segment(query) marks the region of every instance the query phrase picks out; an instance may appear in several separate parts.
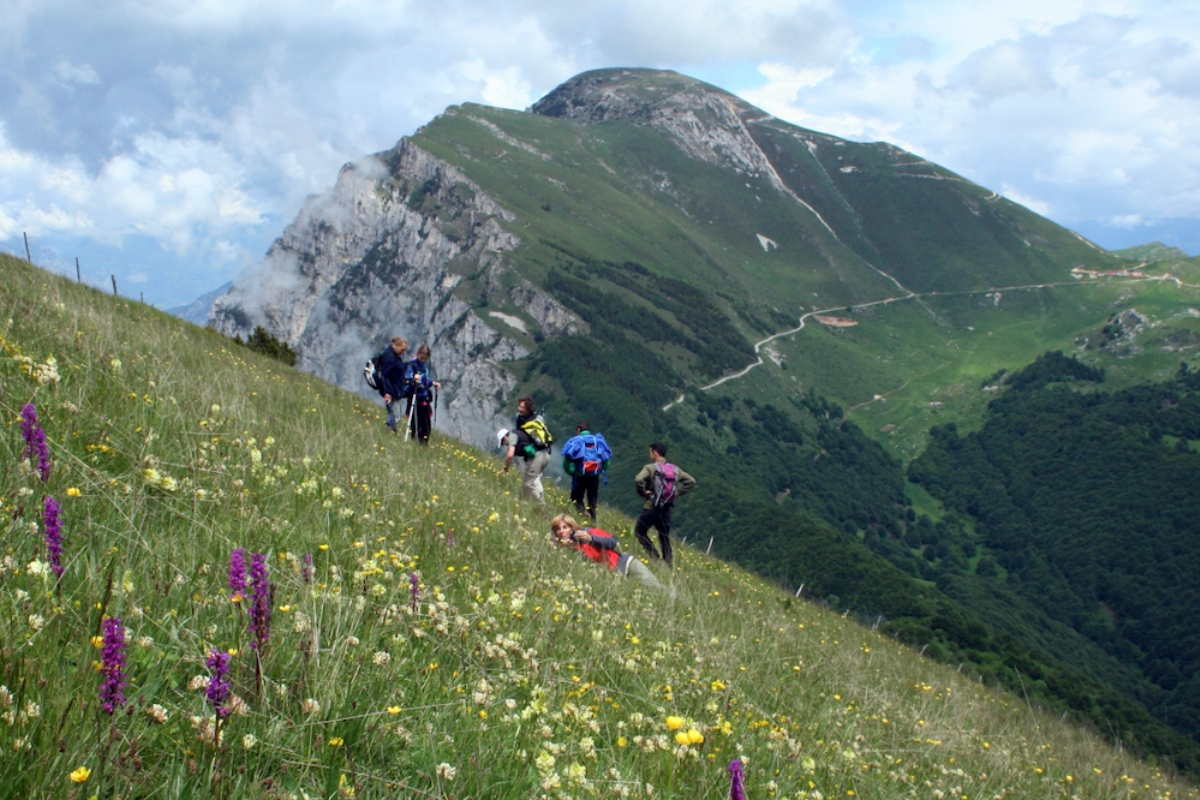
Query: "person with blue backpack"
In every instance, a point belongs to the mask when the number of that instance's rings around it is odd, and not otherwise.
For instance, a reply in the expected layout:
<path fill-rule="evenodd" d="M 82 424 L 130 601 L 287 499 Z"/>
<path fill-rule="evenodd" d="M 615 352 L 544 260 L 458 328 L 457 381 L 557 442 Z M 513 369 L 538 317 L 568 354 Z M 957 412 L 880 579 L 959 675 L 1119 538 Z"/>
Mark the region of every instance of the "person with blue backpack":
<path fill-rule="evenodd" d="M 669 568 L 674 564 L 670 539 L 671 521 L 671 512 L 677 499 L 693 489 L 697 483 L 692 477 L 675 465 L 666 461 L 667 446 L 660 442 L 649 444 L 650 463 L 643 467 L 635 479 L 635 487 L 644 500 L 643 509 L 635 524 L 635 534 L 639 542 L 652 558 L 661 558 Z M 652 526 L 657 530 L 661 552 L 661 557 L 647 534 Z"/>
<path fill-rule="evenodd" d="M 591 433 L 588 422 L 580 422 L 576 428 L 576 435 L 568 440 L 562 447 L 562 465 L 565 472 L 572 478 L 571 499 L 579 514 L 587 513 L 594 523 L 597 517 L 596 510 L 599 487 L 602 476 L 607 481 L 606 471 L 612 452 L 602 433 Z"/>
<path fill-rule="evenodd" d="M 429 364 L 430 348 L 423 343 L 418 349 L 416 358 L 407 364 L 404 374 L 405 390 L 409 399 L 407 410 L 412 431 L 417 441 L 423 445 L 428 445 L 431 430 L 432 416 L 435 407 L 436 393 L 441 384 L 431 378 Z"/>

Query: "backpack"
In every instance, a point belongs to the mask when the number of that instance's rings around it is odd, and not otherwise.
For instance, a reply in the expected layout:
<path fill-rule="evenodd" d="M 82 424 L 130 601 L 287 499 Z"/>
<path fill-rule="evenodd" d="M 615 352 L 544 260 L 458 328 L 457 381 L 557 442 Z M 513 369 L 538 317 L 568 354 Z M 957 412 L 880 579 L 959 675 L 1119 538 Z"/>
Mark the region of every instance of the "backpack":
<path fill-rule="evenodd" d="M 371 389 L 382 392 L 383 383 L 382 376 L 379 370 L 378 365 L 384 351 L 380 351 L 378 354 L 368 359 L 363 370 L 364 380 Z"/>
<path fill-rule="evenodd" d="M 580 465 L 580 475 L 597 475 L 603 471 L 604 463 L 612 458 L 612 452 L 602 434 L 595 434 L 587 433 L 574 436 L 563 451 L 563 455 L 572 459 Z"/>
<path fill-rule="evenodd" d="M 540 414 L 523 422 L 517 419 L 515 425 L 528 434 L 533 441 L 535 450 L 549 450 L 553 442 L 553 437 L 546 426 L 543 418 Z"/>
<path fill-rule="evenodd" d="M 666 463 L 657 464 L 653 479 L 653 487 L 650 499 L 655 508 L 664 508 L 673 505 L 676 498 L 676 489 L 677 469 L 674 464 Z"/>

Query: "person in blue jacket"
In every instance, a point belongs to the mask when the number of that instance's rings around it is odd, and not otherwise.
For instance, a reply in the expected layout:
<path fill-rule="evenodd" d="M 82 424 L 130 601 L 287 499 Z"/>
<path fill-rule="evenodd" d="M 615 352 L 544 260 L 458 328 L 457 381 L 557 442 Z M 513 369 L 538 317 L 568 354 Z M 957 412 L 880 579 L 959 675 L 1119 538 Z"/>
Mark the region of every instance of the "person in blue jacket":
<path fill-rule="evenodd" d="M 409 393 L 409 401 L 407 410 L 416 440 L 421 444 L 428 445 L 431 428 L 431 422 L 435 397 L 434 391 L 440 388 L 440 382 L 431 379 L 429 363 L 430 348 L 423 344 L 418 348 L 416 358 L 408 363 L 404 371 L 406 388 Z"/>
<path fill-rule="evenodd" d="M 600 482 L 606 471 L 612 452 L 602 434 L 593 434 L 588 423 L 583 421 L 576 426 L 576 435 L 567 441 L 562 448 L 562 465 L 564 470 L 572 479 L 571 498 L 579 514 L 587 513 L 594 523 L 596 519 L 596 506 Z"/>
<path fill-rule="evenodd" d="M 405 371 L 407 364 L 404 357 L 408 349 L 408 341 L 401 336 L 392 336 L 390 347 L 384 349 L 376 363 L 382 382 L 380 392 L 384 399 L 388 412 L 387 425 L 393 433 L 398 432 L 398 423 L 396 411 L 399 401 L 405 397 Z"/>

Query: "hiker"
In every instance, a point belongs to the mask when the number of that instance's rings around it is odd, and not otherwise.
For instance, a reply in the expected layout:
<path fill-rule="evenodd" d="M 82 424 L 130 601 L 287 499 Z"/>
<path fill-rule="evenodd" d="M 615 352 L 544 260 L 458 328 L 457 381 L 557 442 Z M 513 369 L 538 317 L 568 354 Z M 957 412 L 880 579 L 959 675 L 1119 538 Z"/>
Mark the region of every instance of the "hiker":
<path fill-rule="evenodd" d="M 406 415 L 410 416 L 416 440 L 423 445 L 428 445 L 431 428 L 431 419 L 434 408 L 435 391 L 440 388 L 440 383 L 431 379 L 429 366 L 430 348 L 423 344 L 418 348 L 416 358 L 408 363 L 405 370 L 404 379 L 409 396 Z"/>
<path fill-rule="evenodd" d="M 602 434 L 593 434 L 588 423 L 584 421 L 576 425 L 576 435 L 567 441 L 562 448 L 563 469 L 572 479 L 571 498 L 579 514 L 587 513 L 594 524 L 596 517 L 597 498 L 601 477 L 607 482 L 606 471 L 612 452 Z"/>
<path fill-rule="evenodd" d="M 384 399 L 388 411 L 387 426 L 394 433 L 398 432 L 398 424 L 396 409 L 401 399 L 405 397 L 405 369 L 407 365 L 404 358 L 408 348 L 408 340 L 399 336 L 392 336 L 390 347 L 385 348 L 376 361 L 376 368 L 379 374 L 381 383 L 379 390 Z M 406 411 L 405 418 L 406 424 L 408 419 Z"/>
<path fill-rule="evenodd" d="M 620 553 L 617 547 L 615 537 L 601 529 L 593 527 L 585 528 L 578 524 L 573 517 L 562 513 L 551 519 L 550 527 L 556 545 L 573 547 L 590 560 L 606 565 L 610 571 L 622 576 L 630 578 L 646 586 L 665 591 L 665 588 L 642 562 L 630 555 Z"/>
<path fill-rule="evenodd" d="M 635 479 L 636 490 L 644 499 L 643 509 L 636 522 L 635 531 L 638 540 L 652 558 L 661 558 L 669 567 L 673 565 L 673 557 L 670 539 L 671 513 L 675 501 L 695 487 L 695 480 L 684 471 L 666 461 L 667 446 L 660 442 L 649 444 L 649 455 L 651 462 L 642 468 Z M 647 535 L 651 526 L 657 529 L 661 551 L 661 557 Z"/>
<path fill-rule="evenodd" d="M 536 408 L 532 396 L 518 399 L 518 413 L 514 421 L 514 428 L 501 437 L 501 445 L 508 444 L 503 472 L 507 474 L 515 457 L 520 456 L 525 462 L 522 471 L 522 496 L 545 505 L 544 490 L 540 478 L 549 463 L 552 438 L 541 417 L 536 412 Z"/>

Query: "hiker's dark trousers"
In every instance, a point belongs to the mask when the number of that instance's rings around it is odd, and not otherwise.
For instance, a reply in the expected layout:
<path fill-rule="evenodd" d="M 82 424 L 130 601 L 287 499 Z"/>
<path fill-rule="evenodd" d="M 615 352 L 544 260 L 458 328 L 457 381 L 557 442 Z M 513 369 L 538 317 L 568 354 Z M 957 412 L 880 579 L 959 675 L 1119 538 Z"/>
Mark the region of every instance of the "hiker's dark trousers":
<path fill-rule="evenodd" d="M 420 444 L 428 445 L 431 429 L 431 422 L 432 408 L 430 399 L 416 398 L 412 412 L 413 416 L 412 424 L 414 436 Z"/>
<path fill-rule="evenodd" d="M 593 475 L 583 475 L 573 477 L 571 495 L 571 499 L 574 503 L 577 510 L 581 515 L 586 510 L 594 523 L 596 519 L 596 509 L 600 478 L 599 474 Z"/>
<path fill-rule="evenodd" d="M 672 565 L 673 557 L 670 539 L 671 517 L 672 507 L 643 509 L 638 518 L 635 527 L 635 533 L 639 542 L 652 558 L 660 558 L 668 564 Z M 659 543 L 661 550 L 661 557 L 648 536 L 648 532 L 651 527 L 655 528 L 658 532 Z"/>

